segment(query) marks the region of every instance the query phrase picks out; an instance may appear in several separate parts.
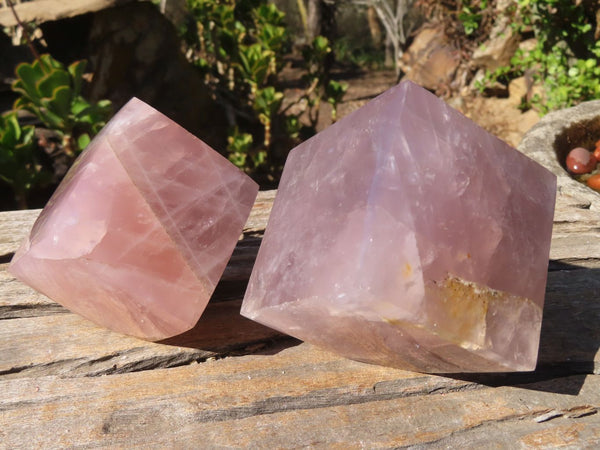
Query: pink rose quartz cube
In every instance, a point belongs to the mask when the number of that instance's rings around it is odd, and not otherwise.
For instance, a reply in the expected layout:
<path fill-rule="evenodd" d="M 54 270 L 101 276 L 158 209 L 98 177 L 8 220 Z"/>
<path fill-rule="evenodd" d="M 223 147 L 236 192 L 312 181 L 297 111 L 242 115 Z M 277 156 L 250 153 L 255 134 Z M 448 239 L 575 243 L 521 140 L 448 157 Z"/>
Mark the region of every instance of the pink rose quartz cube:
<path fill-rule="evenodd" d="M 356 360 L 426 372 L 517 371 L 534 369 L 536 364 L 549 255 L 556 186 L 555 175 L 490 134 L 428 92 L 411 82 L 403 82 L 293 150 L 289 155 L 272 212 L 242 306 L 242 314 L 261 323 Z"/>
<path fill-rule="evenodd" d="M 135 97 L 120 110 L 77 160 L 35 223 L 31 232 L 13 258 L 9 271 L 21 280 L 73 311 L 101 325 L 123 333 L 151 340 L 157 340 L 181 333 L 193 327 L 202 313 L 234 249 L 257 194 L 258 185 L 207 145 L 166 117 Z"/>

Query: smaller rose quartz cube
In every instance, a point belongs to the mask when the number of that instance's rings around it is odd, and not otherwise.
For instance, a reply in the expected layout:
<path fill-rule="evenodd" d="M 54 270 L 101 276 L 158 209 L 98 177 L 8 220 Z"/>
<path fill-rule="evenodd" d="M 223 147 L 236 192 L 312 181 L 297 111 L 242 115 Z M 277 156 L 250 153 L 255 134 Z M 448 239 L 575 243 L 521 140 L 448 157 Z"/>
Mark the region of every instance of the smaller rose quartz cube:
<path fill-rule="evenodd" d="M 76 161 L 35 223 L 31 232 L 14 256 L 9 271 L 19 279 L 73 311 L 101 325 L 119 332 L 151 340 L 157 340 L 181 333 L 193 327 L 202 313 L 234 249 L 257 194 L 258 185 L 206 144 L 142 101 L 134 98 L 119 111 Z"/>

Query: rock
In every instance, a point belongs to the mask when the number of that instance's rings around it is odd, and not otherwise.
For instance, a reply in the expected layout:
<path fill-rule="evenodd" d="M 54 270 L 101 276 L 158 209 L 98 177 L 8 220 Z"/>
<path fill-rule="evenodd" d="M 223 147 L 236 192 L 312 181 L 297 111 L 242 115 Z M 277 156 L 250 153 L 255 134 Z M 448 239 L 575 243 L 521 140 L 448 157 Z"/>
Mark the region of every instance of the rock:
<path fill-rule="evenodd" d="M 513 99 L 503 98 L 497 98 L 469 97 L 465 109 L 465 114 L 474 121 L 491 133 L 513 146 L 517 146 L 525 133 L 531 129 L 540 119 L 539 114 L 533 109 L 523 112 L 518 108 L 518 104 Z"/>
<path fill-rule="evenodd" d="M 596 167 L 597 161 L 592 152 L 582 147 L 575 147 L 567 154 L 566 161 L 567 170 L 575 174 L 586 174 L 592 172 Z"/>
<path fill-rule="evenodd" d="M 511 59 L 519 45 L 520 35 L 514 32 L 510 17 L 500 13 L 490 33 L 490 37 L 478 48 L 473 52 L 472 59 L 472 63 L 476 66 L 490 71 L 494 71 L 500 67 L 509 65 Z"/>
<path fill-rule="evenodd" d="M 485 90 L 483 94 L 490 95 L 496 94 L 496 96 L 487 97 L 475 95 L 471 89 L 476 89 L 473 85 L 465 95 L 466 105 L 461 111 L 481 126 L 496 136 L 513 146 L 517 146 L 525 133 L 531 129 L 540 119 L 539 113 L 535 109 L 522 110 L 527 103 L 537 93 L 541 95 L 543 91 L 540 87 L 533 85 L 527 77 L 519 77 L 511 81 L 508 86 L 500 85 Z"/>
<path fill-rule="evenodd" d="M 525 77 L 519 77 L 510 81 L 508 87 L 508 98 L 511 105 L 517 106 L 521 105 L 524 99 L 527 99 L 530 94 L 532 86 L 528 82 Z"/>
<path fill-rule="evenodd" d="M 410 82 L 403 82 L 293 150 L 289 155 L 269 221 L 242 305 L 242 314 L 261 323 L 356 360 L 428 372 L 509 371 L 535 369 L 546 281 L 557 179 L 552 173 L 492 136 L 427 91 Z"/>
<path fill-rule="evenodd" d="M 73 17 L 107 8 L 128 2 L 137 1 L 135 0 L 38 0 L 34 1 L 24 2 L 14 6 L 22 23 L 34 22 L 38 24 L 48 21 L 53 21 Z M 17 21 L 9 7 L 0 9 L 0 25 L 8 27 L 17 25 Z"/>
<path fill-rule="evenodd" d="M 237 242 L 255 199 L 259 186 L 207 145 L 140 100 L 133 99 L 110 121 L 88 146 L 73 166 L 35 223 L 30 235 L 15 254 L 9 269 L 15 276 L 64 306 L 98 324 L 119 332 L 150 340 L 159 340 L 187 331 L 196 324 L 223 272 Z"/>
<path fill-rule="evenodd" d="M 447 38 L 440 28 L 423 28 L 415 37 L 412 44 L 402 56 L 401 67 L 405 74 L 404 79 L 412 81 L 430 90 L 443 92 L 449 90 L 449 86 L 459 65 L 460 61 L 457 50 L 448 43 Z"/>
<path fill-rule="evenodd" d="M 530 38 L 519 42 L 518 48 L 522 51 L 527 52 L 533 51 L 536 47 L 539 41 L 535 38 Z"/>
<path fill-rule="evenodd" d="M 594 149 L 594 144 L 600 137 L 600 100 L 583 103 L 575 107 L 552 112 L 546 115 L 539 123 L 526 133 L 518 147 L 520 151 L 541 164 L 557 175 L 558 190 L 563 198 L 571 198 L 572 203 L 595 212 L 600 212 L 600 194 L 573 179 L 566 170 L 565 162 L 567 154 L 573 147 L 581 146 L 590 149 Z"/>

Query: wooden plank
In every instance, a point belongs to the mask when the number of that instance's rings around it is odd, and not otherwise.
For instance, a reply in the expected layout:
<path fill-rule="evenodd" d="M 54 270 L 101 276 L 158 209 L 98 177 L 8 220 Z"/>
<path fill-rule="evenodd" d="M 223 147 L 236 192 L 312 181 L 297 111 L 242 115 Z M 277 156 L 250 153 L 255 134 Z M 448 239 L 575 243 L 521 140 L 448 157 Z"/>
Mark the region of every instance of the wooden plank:
<path fill-rule="evenodd" d="M 0 257 L 3 258 L 0 262 L 8 262 L 11 254 L 15 252 L 22 241 L 28 234 L 33 224 L 41 211 L 37 209 L 35 210 L 28 210 L 0 212 Z"/>
<path fill-rule="evenodd" d="M 166 341 L 169 345 L 152 343 L 125 336 L 97 326 L 79 316 L 69 313 L 22 318 L 4 321 L 0 329 L 0 375 L 15 377 L 56 374 L 62 376 L 89 376 L 179 365 L 227 353 L 235 349 L 251 353 L 266 346 L 281 334 L 239 316 L 243 292 L 239 292 L 237 301 L 211 302 L 196 327 L 189 332 Z M 600 373 L 600 276 L 594 275 L 597 269 L 582 269 L 573 271 L 550 271 L 540 345 L 539 368 L 551 367 L 576 373 Z"/>
<path fill-rule="evenodd" d="M 581 266 L 599 268 L 600 264 L 600 211 L 591 207 L 590 201 L 584 201 L 566 194 L 559 192 L 556 203 L 550 259 L 575 264 Z"/>
<path fill-rule="evenodd" d="M 0 319 L 0 408 L 0 448 L 87 446 L 133 447 L 149 445 L 154 448 L 212 446 L 360 448 L 428 445 L 445 448 L 483 446 L 492 441 L 501 446 L 593 446 L 600 442 L 600 386 L 599 369 L 600 280 L 598 259 L 598 212 L 558 199 L 538 370 L 532 373 L 519 374 L 461 375 L 445 378 L 356 363 L 287 338 L 238 316 L 240 303 L 274 196 L 274 191 L 261 193 L 217 292 L 198 325 L 192 331 L 164 343 L 149 343 L 98 328 L 17 282 L 0 266 Z M 6 263 L 34 221 L 37 212 L 0 213 L 0 248 Z"/>
<path fill-rule="evenodd" d="M 228 354 L 234 351 L 247 353 L 259 351 L 283 335 L 277 332 L 240 316 L 239 311 L 241 304 L 241 300 L 235 301 L 211 303 L 196 326 L 188 332 L 160 343 L 154 343 L 119 334 L 98 326 L 77 315 L 69 313 L 3 321 L 0 330 L 0 375 L 2 379 L 38 376 L 51 374 L 64 377 L 93 376 L 177 366 Z"/>
<path fill-rule="evenodd" d="M 393 447 L 428 443 L 485 442 L 490 433 L 506 442 L 531 443 L 573 439 L 592 445 L 600 441 L 600 376 L 581 375 L 496 388 L 458 379 L 424 375 L 348 361 L 305 343 L 270 355 L 241 356 L 209 361 L 197 365 L 93 378 L 71 378 L 43 377 L 0 381 L 0 389 L 4 399 L 0 405 L 3 421 L 0 438 L 7 448 L 85 446 L 103 445 L 125 447 L 150 444 L 155 448 L 176 446 L 286 448 L 305 446 L 349 448 Z"/>
<path fill-rule="evenodd" d="M 29 317 L 57 313 L 64 313 L 68 311 L 61 306 L 17 280 L 10 274 L 6 270 L 9 264 L 0 264 L 0 320 Z"/>
<path fill-rule="evenodd" d="M 538 365 L 561 366 L 580 373 L 600 373 L 600 289 L 600 269 L 579 269 L 554 271 L 549 273 L 544 308 Z"/>
<path fill-rule="evenodd" d="M 23 284 L 6 272 L 8 264 L 0 264 L 0 320 L 4 319 L 0 328 L 0 374 L 5 378 L 29 377 L 51 374 L 62 376 L 91 376 L 176 366 L 236 352 L 248 352 L 258 351 L 281 337 L 280 333 L 239 316 L 241 298 L 254 261 L 275 193 L 267 191 L 260 193 L 233 255 L 209 305 L 197 325 L 187 333 L 161 343 L 152 343 L 121 335 L 99 327 L 69 311 Z M 29 231 L 40 210 L 0 213 L 0 254 L 4 254 L 8 260 Z"/>
<path fill-rule="evenodd" d="M 280 334 L 242 318 L 238 314 L 245 283 L 250 272 L 276 191 L 261 192 L 221 283 L 198 325 L 191 331 L 164 345 L 145 342 L 100 328 L 73 314 L 19 282 L 5 272 L 6 265 L 0 266 L 0 319 L 6 319 L 0 328 L 0 372 L 6 377 L 23 377 L 47 375 L 74 376 L 86 376 L 175 366 L 226 354 L 234 350 L 244 353 L 251 353 L 266 346 Z M 578 373 L 600 373 L 600 288 L 598 269 L 561 264 L 549 273 L 539 358 L 540 367 L 559 367 L 563 372 L 568 370 Z M 22 235 L 10 242 L 5 238 L 6 249 L 13 251 L 30 227 L 37 213 L 12 212 L 0 214 L 0 227 L 6 235 Z M 592 232 L 593 215 L 582 209 L 578 227 Z M 215 302 L 228 300 L 226 305 L 218 306 Z M 220 342 L 216 339 L 210 340 L 210 335 L 222 337 Z M 34 343 L 44 342 L 43 349 Z M 565 239 L 572 234 L 564 232 Z"/>

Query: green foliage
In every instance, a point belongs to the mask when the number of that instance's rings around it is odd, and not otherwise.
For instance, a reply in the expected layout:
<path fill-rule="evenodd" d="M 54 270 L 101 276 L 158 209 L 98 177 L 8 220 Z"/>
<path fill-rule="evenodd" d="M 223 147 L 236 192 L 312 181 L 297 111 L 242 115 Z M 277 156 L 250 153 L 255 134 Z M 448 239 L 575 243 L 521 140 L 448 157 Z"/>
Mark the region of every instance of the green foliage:
<path fill-rule="evenodd" d="M 19 96 L 13 105 L 14 110 L 0 118 L 0 179 L 11 187 L 15 195 L 15 200 L 20 208 L 26 208 L 29 195 L 35 188 L 44 186 L 54 180 L 55 174 L 44 167 L 50 163 L 50 158 L 62 154 L 66 156 L 66 163 L 71 162 L 100 130 L 110 115 L 111 105 L 107 100 L 91 104 L 81 94 L 83 84 L 86 61 L 78 61 L 66 67 L 46 53 L 31 63 L 20 63 L 15 70 L 16 78 L 11 87 Z M 21 126 L 17 118 L 17 111 L 22 109 L 29 111 L 35 115 L 44 126 L 55 131 L 62 141 L 59 147 L 60 152 L 55 152 L 47 157 L 34 137 L 34 126 Z"/>
<path fill-rule="evenodd" d="M 543 47 L 547 50 L 561 41 L 565 42 L 568 47 L 574 50 L 578 48 L 582 50 L 594 41 L 593 36 L 592 24 L 595 19 L 595 12 L 593 3 L 569 0 L 518 0 L 520 17 L 523 25 L 533 27 L 535 34 Z"/>
<path fill-rule="evenodd" d="M 328 39 L 322 36 L 316 36 L 310 46 L 306 46 L 303 50 L 303 58 L 307 66 L 307 71 L 305 78 L 309 87 L 306 92 L 305 97 L 308 103 L 312 107 L 309 113 L 309 118 L 313 127 L 317 124 L 318 120 L 320 99 L 325 99 L 332 107 L 332 120 L 334 123 L 337 119 L 337 106 L 342 99 L 349 86 L 345 83 L 340 83 L 329 78 L 328 59 L 332 51 L 330 44 Z"/>
<path fill-rule="evenodd" d="M 232 99 L 240 95 L 247 96 L 259 88 L 272 84 L 272 77 L 281 70 L 283 57 L 288 48 L 289 40 L 283 21 L 283 14 L 272 4 L 268 4 L 263 0 L 244 0 L 240 1 L 228 0 L 217 1 L 213 0 L 188 0 L 188 8 L 196 19 L 197 33 L 188 33 L 186 38 L 194 51 L 193 59 L 196 65 L 201 68 L 207 77 L 208 83 L 227 99 Z"/>
<path fill-rule="evenodd" d="M 342 36 L 333 43 L 337 61 L 361 68 L 373 70 L 379 70 L 385 68 L 385 54 L 383 50 L 375 48 L 370 42 L 359 45 L 361 46 L 353 45 L 346 37 Z"/>
<path fill-rule="evenodd" d="M 530 103 L 543 114 L 553 110 L 569 107 L 584 101 L 600 97 L 600 68 L 597 61 L 600 56 L 600 43 L 594 39 L 595 13 L 592 4 L 584 2 L 574 2 L 570 0 L 519 0 L 515 16 L 515 28 L 520 32 L 526 27 L 532 29 L 536 38 L 536 47 L 529 51 L 518 50 L 512 59 L 510 67 L 502 67 L 492 73 L 487 74 L 486 79 L 479 85 L 482 90 L 486 84 L 496 81 L 507 82 L 511 79 L 526 73 L 531 76 L 536 84 L 543 87 L 543 94 L 534 95 Z"/>
<path fill-rule="evenodd" d="M 228 140 L 228 144 L 229 160 L 239 167 L 247 167 L 248 163 L 247 162 L 248 157 L 251 153 L 253 141 L 253 136 L 248 133 L 241 133 L 237 127 L 229 133 Z M 256 161 L 253 161 L 254 165 L 258 164 L 264 155 L 256 156 Z"/>
<path fill-rule="evenodd" d="M 15 70 L 17 79 L 13 82 L 12 89 L 20 95 L 14 105 L 14 110 L 23 109 L 33 112 L 46 127 L 56 130 L 62 134 L 65 153 L 73 159 L 101 129 L 110 115 L 111 111 L 110 101 L 104 100 L 94 104 L 85 100 L 81 94 L 86 61 L 77 61 L 65 68 L 63 64 L 54 59 L 46 53 L 32 63 L 20 63 Z"/>
<path fill-rule="evenodd" d="M 341 83 L 334 80 L 330 80 L 325 87 L 325 95 L 328 103 L 330 103 L 332 107 L 332 120 L 334 123 L 337 119 L 337 107 L 340 102 L 344 96 L 349 86 L 345 83 Z"/>
<path fill-rule="evenodd" d="M 462 24 L 466 35 L 469 36 L 475 33 L 480 27 L 483 17 L 483 11 L 485 11 L 488 5 L 487 0 L 467 0 L 462 2 L 462 8 L 458 15 L 458 19 Z"/>
<path fill-rule="evenodd" d="M 44 170 L 40 160 L 39 149 L 34 137 L 34 126 L 28 126 L 20 127 L 16 112 L 10 112 L 0 117 L 0 179 L 11 187 L 14 193 L 17 204 L 20 208 L 27 208 L 27 195 L 32 189 L 49 181 L 51 175 Z"/>
<path fill-rule="evenodd" d="M 187 0 L 188 8 L 196 23 L 184 33 L 189 49 L 190 58 L 202 72 L 206 83 L 218 101 L 227 108 L 231 127 L 228 140 L 228 157 L 237 166 L 249 172 L 265 172 L 270 177 L 281 168 L 289 147 L 279 153 L 275 143 L 278 137 L 287 142 L 298 139 L 303 128 L 299 118 L 301 113 L 289 114 L 290 107 L 305 104 L 312 110 L 317 109 L 321 96 L 333 105 L 335 115 L 337 105 L 342 98 L 346 88 L 338 84 L 328 85 L 328 74 L 324 63 L 325 57 L 331 50 L 326 39 L 319 36 L 305 52 L 310 61 L 308 65 L 307 88 L 297 101 L 285 103 L 280 77 L 285 62 L 284 56 L 290 52 L 291 42 L 284 20 L 284 14 L 275 5 L 264 0 Z M 313 129 L 316 122 L 311 121 L 310 125 Z"/>
<path fill-rule="evenodd" d="M 216 96 L 229 110 L 231 116 L 252 122 L 256 121 L 262 125 L 262 145 L 257 133 L 240 133 L 238 127 L 233 127 L 229 137 L 229 158 L 234 164 L 251 171 L 267 164 L 266 151 L 272 146 L 272 124 L 282 104 L 283 96 L 277 85 L 277 77 L 283 66 L 283 57 L 289 48 L 289 37 L 283 21 L 284 15 L 276 6 L 263 0 L 188 0 L 187 4 L 196 21 L 197 33 L 187 33 L 187 40 L 193 51 L 193 61 L 204 73 L 206 82 Z M 254 148 L 254 144 L 261 145 L 261 149 Z"/>

